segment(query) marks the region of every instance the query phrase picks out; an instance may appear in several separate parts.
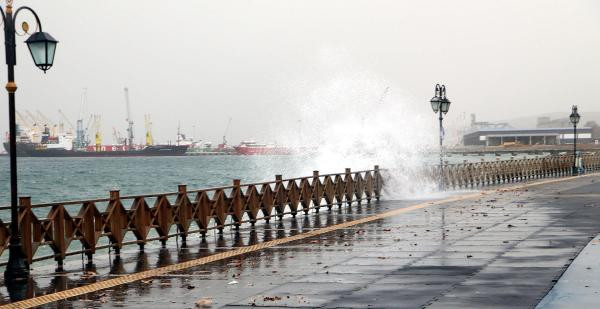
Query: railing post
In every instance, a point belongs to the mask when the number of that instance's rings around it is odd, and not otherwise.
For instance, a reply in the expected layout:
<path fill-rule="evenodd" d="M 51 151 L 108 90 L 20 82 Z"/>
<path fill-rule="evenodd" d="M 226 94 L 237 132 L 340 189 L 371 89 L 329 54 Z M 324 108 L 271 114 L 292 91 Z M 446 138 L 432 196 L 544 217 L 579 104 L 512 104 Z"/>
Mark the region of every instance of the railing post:
<path fill-rule="evenodd" d="M 179 204 L 178 207 L 179 216 L 179 221 L 180 221 L 178 225 L 179 232 L 182 242 L 182 246 L 183 248 L 187 247 L 187 231 L 183 230 L 184 229 L 179 227 L 184 225 L 182 224 L 187 224 L 187 222 L 180 222 L 183 220 L 187 220 L 187 216 L 183 214 L 187 214 L 187 209 L 182 209 L 182 204 Z M 185 184 L 179 184 L 178 187 L 178 194 L 180 198 L 180 201 L 183 201 L 185 196 L 187 195 L 187 185 Z M 185 203 L 185 207 L 189 207 L 189 204 Z"/>
<path fill-rule="evenodd" d="M 381 181 L 381 177 L 379 167 L 379 165 L 375 165 L 374 167 L 375 185 L 375 197 L 378 202 L 380 199 Z"/>
<path fill-rule="evenodd" d="M 319 181 L 320 175 L 319 177 L 319 172 L 320 171 L 317 170 L 313 171 L 313 179 L 312 183 L 313 191 L 313 205 L 316 213 L 320 212 L 319 211 L 320 206 L 322 198 L 322 193 Z"/>
<path fill-rule="evenodd" d="M 500 184 L 501 182 L 501 172 L 500 159 L 498 158 L 496 158 L 495 169 L 494 167 L 495 172 L 494 179 L 494 184 Z"/>
<path fill-rule="evenodd" d="M 233 197 L 233 201 L 235 204 L 235 198 L 240 196 L 241 194 L 240 189 L 241 191 L 241 179 L 233 179 L 233 193 L 235 196 Z M 234 204 L 234 212 L 240 214 L 238 218 L 236 218 L 237 220 L 234 224 L 236 231 L 240 229 L 240 223 L 239 223 L 242 219 L 243 215 L 244 205 L 241 205 L 241 209 L 235 209 L 238 206 Z"/>
<path fill-rule="evenodd" d="M 450 188 L 455 188 L 456 183 L 455 182 L 455 177 L 454 171 L 455 173 L 455 168 L 449 165 L 449 161 L 444 161 L 444 166 L 440 167 L 441 171 L 440 176 L 441 174 L 442 179 L 440 180 L 444 190 Z"/>
<path fill-rule="evenodd" d="M 120 190 L 110 190 L 110 200 L 112 201 L 120 199 Z"/>
<path fill-rule="evenodd" d="M 513 182 L 513 166 L 514 168 L 513 161 L 513 157 L 510 158 L 510 159 L 506 161 L 505 165 L 507 173 L 507 181 L 505 182 L 509 183 Z"/>
<path fill-rule="evenodd" d="M 283 188 L 283 184 L 282 182 L 283 178 L 281 174 L 279 174 L 275 175 L 275 177 L 276 182 L 275 189 L 276 189 L 275 196 L 275 209 L 278 217 L 281 219 L 283 218 L 283 214 L 285 211 L 285 205 L 281 204 L 279 200 L 280 194 L 282 194 L 278 191 L 285 188 Z"/>
<path fill-rule="evenodd" d="M 120 190 L 110 190 L 109 196 L 110 196 L 110 203 L 117 201 L 120 199 Z M 120 257 L 120 248 L 121 244 L 116 244 L 118 245 L 113 247 L 117 259 L 121 258 Z"/>
<path fill-rule="evenodd" d="M 470 163 L 468 165 L 468 173 L 469 183 L 469 187 L 472 188 L 474 187 L 474 176 L 473 165 L 474 164 Z"/>
<path fill-rule="evenodd" d="M 346 198 L 346 202 L 348 206 L 351 206 L 353 201 L 354 189 L 352 188 L 353 184 L 351 174 L 351 168 L 345 168 L 345 181 L 346 189 L 345 187 L 346 192 L 345 196 Z"/>
<path fill-rule="evenodd" d="M 33 249 L 32 238 L 37 238 L 41 235 L 32 235 L 32 223 L 31 216 L 32 212 L 31 203 L 31 197 L 27 196 L 23 196 L 19 198 L 19 204 L 22 208 L 21 212 L 25 214 L 20 224 L 20 229 L 22 238 L 21 239 L 22 244 L 23 252 L 27 261 L 28 266 L 30 266 L 32 262 L 33 254 Z M 33 229 L 34 231 L 37 229 Z"/>

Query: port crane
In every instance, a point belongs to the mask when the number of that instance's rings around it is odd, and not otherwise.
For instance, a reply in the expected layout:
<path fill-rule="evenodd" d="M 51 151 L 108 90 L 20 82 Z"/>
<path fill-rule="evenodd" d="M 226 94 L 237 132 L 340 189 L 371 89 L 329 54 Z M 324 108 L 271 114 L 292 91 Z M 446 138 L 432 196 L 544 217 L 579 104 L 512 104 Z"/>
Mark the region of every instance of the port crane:
<path fill-rule="evenodd" d="M 382 105 L 384 102 L 389 93 L 390 88 L 388 85 L 384 90 L 379 99 L 377 104 L 380 105 Z M 367 118 L 366 114 L 362 114 L 361 119 L 361 123 L 362 121 L 363 125 Z"/>
<path fill-rule="evenodd" d="M 378 104 L 382 104 L 387 96 L 389 92 L 390 88 L 389 86 L 387 87 L 386 87 L 380 98 L 378 102 Z"/>
<path fill-rule="evenodd" d="M 95 151 L 101 151 L 102 149 L 102 145 L 101 124 L 101 116 L 97 114 L 93 114 L 95 115 L 92 115 L 93 120 L 92 124 L 95 134 Z"/>
<path fill-rule="evenodd" d="M 87 127 L 84 131 L 83 124 L 83 117 L 87 96 L 87 88 L 83 88 L 81 96 L 80 108 L 78 118 L 76 122 L 76 129 L 75 148 L 81 148 L 86 147 L 88 143 L 86 136 L 91 120 L 91 116 Z"/>
<path fill-rule="evenodd" d="M 113 129 L 113 137 L 116 145 L 123 145 L 121 144 L 125 143 L 125 139 L 121 136 L 121 134 L 114 126 Z"/>
<path fill-rule="evenodd" d="M 34 126 L 38 126 L 43 125 L 43 123 L 37 119 L 37 117 L 32 114 L 29 110 L 26 110 L 25 112 L 30 119 Z"/>
<path fill-rule="evenodd" d="M 131 117 L 131 111 L 129 97 L 129 91 L 127 87 L 125 87 L 124 90 L 125 99 L 127 111 L 127 117 L 126 121 L 128 122 L 127 135 L 128 145 L 129 149 L 133 149 L 133 141 L 134 137 L 133 130 L 133 125 L 134 123 L 132 118 Z"/>
<path fill-rule="evenodd" d="M 58 109 L 58 112 L 62 118 L 67 124 L 71 129 L 71 133 L 74 129 L 75 131 L 75 128 L 72 123 L 63 112 L 61 109 Z"/>
<path fill-rule="evenodd" d="M 218 148 L 225 148 L 227 147 L 227 143 L 226 136 L 230 127 L 232 119 L 231 116 L 229 119 L 222 138 L 222 144 L 218 146 L 220 147 Z"/>
<path fill-rule="evenodd" d="M 48 118 L 38 110 L 36 110 L 36 113 L 43 122 L 48 126 L 55 126 L 55 124 Z"/>
<path fill-rule="evenodd" d="M 50 131 L 52 136 L 56 136 L 60 131 L 62 131 L 60 126 L 55 123 L 38 110 L 36 110 L 36 115 L 38 115 L 38 117 Z"/>
<path fill-rule="evenodd" d="M 18 111 L 15 111 L 17 118 L 17 122 L 22 126 L 24 126 L 30 129 L 32 128 L 32 126 L 30 122 Z"/>
<path fill-rule="evenodd" d="M 146 146 L 150 146 L 153 145 L 152 128 L 152 124 L 150 114 L 146 114 L 144 115 L 145 119 L 146 139 Z"/>
<path fill-rule="evenodd" d="M 80 147 L 84 147 L 90 144 L 89 131 L 91 126 L 93 126 L 94 116 L 95 115 L 91 114 L 88 120 L 86 128 L 83 131 L 83 135 L 82 133 L 83 139 L 83 143 Z"/>

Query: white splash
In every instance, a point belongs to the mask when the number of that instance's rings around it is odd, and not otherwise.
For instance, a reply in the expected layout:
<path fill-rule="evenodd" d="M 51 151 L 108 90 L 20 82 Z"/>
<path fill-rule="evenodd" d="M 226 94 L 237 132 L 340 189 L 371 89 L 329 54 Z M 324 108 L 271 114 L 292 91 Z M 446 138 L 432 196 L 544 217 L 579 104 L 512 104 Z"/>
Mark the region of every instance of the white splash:
<path fill-rule="evenodd" d="M 375 163 L 388 170 L 386 199 L 426 197 L 436 190 L 436 186 L 423 177 L 423 167 L 433 162 L 425 153 L 435 147 L 437 132 L 431 111 L 416 104 L 428 104 L 412 102 L 401 93 L 401 88 L 362 71 L 334 75 L 326 81 L 321 81 L 303 97 L 296 98 L 293 105 L 296 109 L 293 113 L 299 120 L 299 125 L 288 132 L 288 136 L 284 140 L 288 145 L 309 147 L 315 150 L 314 154 L 307 157 L 302 167 L 319 170 L 323 173 L 343 171 L 347 167 L 357 170 L 372 169 Z"/>

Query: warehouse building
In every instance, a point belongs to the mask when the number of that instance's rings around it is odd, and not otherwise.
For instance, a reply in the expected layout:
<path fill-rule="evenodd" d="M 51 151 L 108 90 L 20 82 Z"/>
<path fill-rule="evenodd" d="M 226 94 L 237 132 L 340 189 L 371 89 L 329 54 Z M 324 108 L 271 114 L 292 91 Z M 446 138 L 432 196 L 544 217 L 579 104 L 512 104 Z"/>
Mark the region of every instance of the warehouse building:
<path fill-rule="evenodd" d="M 568 144 L 572 144 L 574 136 L 573 132 L 573 128 L 546 128 L 524 129 L 500 128 L 502 129 L 483 129 L 468 133 L 464 135 L 464 145 L 494 146 L 520 144 L 521 145 L 545 145 Z M 592 134 L 592 128 L 588 127 L 577 128 L 577 143 L 593 143 Z"/>

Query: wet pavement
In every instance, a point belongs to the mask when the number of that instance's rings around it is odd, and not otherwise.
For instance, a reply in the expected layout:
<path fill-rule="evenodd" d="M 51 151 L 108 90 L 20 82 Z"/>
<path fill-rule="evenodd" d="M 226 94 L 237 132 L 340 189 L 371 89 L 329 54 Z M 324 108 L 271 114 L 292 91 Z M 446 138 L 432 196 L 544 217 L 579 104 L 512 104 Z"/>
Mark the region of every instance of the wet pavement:
<path fill-rule="evenodd" d="M 538 305 L 535 309 L 581 308 L 595 308 L 599 306 L 600 302 L 600 258 L 600 236 L 596 236 L 584 249 L 573 262 L 561 277 L 557 283 Z"/>
<path fill-rule="evenodd" d="M 600 230 L 600 203 L 595 192 L 600 192 L 600 176 L 591 176 L 509 191 L 499 189 L 478 198 L 433 205 L 369 223 L 337 230 L 333 232 L 197 267 L 50 304 L 48 308 L 124 307 L 133 308 L 187 308 L 210 307 L 240 308 L 260 306 L 277 307 L 366 308 L 533 308 L 549 291 L 576 256 Z M 388 201 L 312 214 L 241 229 L 239 233 L 227 230 L 224 235 L 212 234 L 205 243 L 198 238 L 188 239 L 188 248 L 179 248 L 173 242 L 166 248 L 146 245 L 146 253 L 139 253 L 136 247 L 124 252 L 121 260 L 97 258 L 95 266 L 83 273 L 81 262 L 74 258 L 66 265 L 68 273 L 52 274 L 51 265 L 36 267 L 27 292 L 30 297 L 37 296 L 110 278 L 154 268 L 316 229 L 419 203 L 419 201 Z M 0 291 L 7 303 L 7 291 L 3 286 Z"/>

